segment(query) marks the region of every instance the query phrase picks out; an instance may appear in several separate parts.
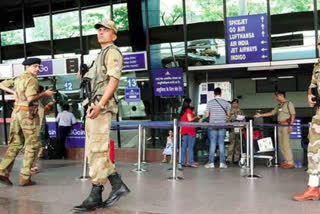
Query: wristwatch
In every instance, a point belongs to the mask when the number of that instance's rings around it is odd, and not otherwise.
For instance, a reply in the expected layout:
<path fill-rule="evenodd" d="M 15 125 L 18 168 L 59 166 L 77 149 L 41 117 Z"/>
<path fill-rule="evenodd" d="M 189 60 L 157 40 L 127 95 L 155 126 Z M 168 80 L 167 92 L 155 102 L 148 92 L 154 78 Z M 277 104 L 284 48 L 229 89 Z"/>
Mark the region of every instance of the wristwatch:
<path fill-rule="evenodd" d="M 101 110 L 104 110 L 105 109 L 105 105 L 102 105 L 100 102 L 97 104 Z"/>

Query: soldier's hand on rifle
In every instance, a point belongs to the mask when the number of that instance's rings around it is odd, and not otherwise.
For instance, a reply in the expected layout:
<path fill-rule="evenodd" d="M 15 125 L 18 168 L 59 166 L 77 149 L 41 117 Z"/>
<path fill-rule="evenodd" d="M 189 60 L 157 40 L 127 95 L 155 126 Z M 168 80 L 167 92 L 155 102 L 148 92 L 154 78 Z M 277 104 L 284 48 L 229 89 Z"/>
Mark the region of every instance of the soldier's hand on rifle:
<path fill-rule="evenodd" d="M 89 107 L 87 111 L 87 117 L 91 119 L 95 119 L 100 114 L 101 110 L 101 108 L 97 105 L 93 105 Z"/>
<path fill-rule="evenodd" d="M 308 102 L 310 107 L 314 107 L 316 103 L 317 102 L 313 101 L 313 97 L 314 98 L 316 97 L 312 94 L 308 94 Z"/>
<path fill-rule="evenodd" d="M 57 93 L 51 89 L 46 89 L 48 90 L 44 91 L 44 96 L 45 96 L 49 97 L 54 95 L 55 94 Z"/>

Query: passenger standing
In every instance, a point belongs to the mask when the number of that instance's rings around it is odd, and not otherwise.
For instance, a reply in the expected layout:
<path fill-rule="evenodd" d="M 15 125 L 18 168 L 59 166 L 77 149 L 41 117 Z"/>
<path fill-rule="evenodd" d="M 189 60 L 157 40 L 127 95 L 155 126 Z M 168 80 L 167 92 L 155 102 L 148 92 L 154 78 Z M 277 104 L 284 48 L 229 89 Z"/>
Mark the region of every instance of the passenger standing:
<path fill-rule="evenodd" d="M 41 146 L 40 137 L 40 120 L 38 112 L 38 100 L 42 97 L 46 96 L 49 97 L 56 93 L 50 89 L 49 89 L 40 93 L 38 84 L 37 75 L 39 71 L 41 60 L 38 58 L 29 58 L 22 63 L 25 67 L 25 72 L 17 78 L 10 80 L 6 80 L 0 83 L 0 89 L 10 92 L 10 88 L 14 88 L 15 90 L 16 99 L 13 112 L 11 116 L 9 145 L 0 165 L 0 182 L 7 185 L 13 185 L 9 178 L 16 157 L 25 144 L 25 150 L 24 157 L 19 177 L 19 184 L 22 186 L 27 186 L 36 184 L 31 179 L 31 168 Z"/>
<path fill-rule="evenodd" d="M 166 163 L 167 161 L 167 156 L 170 156 L 171 157 L 170 161 L 170 165 L 172 162 L 173 146 L 173 131 L 171 130 L 170 129 L 168 135 L 167 139 L 166 146 L 163 152 L 163 158 L 162 163 Z"/>
<path fill-rule="evenodd" d="M 63 111 L 58 114 L 57 117 L 56 121 L 58 122 L 59 131 L 58 134 L 59 152 L 59 156 L 62 158 L 67 158 L 65 144 L 66 139 L 69 134 L 70 130 L 71 132 L 72 125 L 76 124 L 77 121 L 73 113 L 69 112 L 69 106 L 68 104 L 64 104 L 62 107 L 62 109 Z"/>
<path fill-rule="evenodd" d="M 228 163 L 232 163 L 232 161 L 237 164 L 240 158 L 240 139 L 241 129 L 237 127 L 238 128 L 231 128 L 230 133 L 230 143 L 226 162 Z M 243 115 L 243 113 L 241 109 L 239 107 L 239 101 L 238 99 L 234 99 L 231 103 L 232 107 L 230 114 L 230 116 L 228 120 L 231 122 L 240 122 L 238 118 L 239 118 L 240 115 Z"/>
<path fill-rule="evenodd" d="M 286 100 L 286 97 L 285 92 L 281 91 L 277 91 L 276 93 L 275 91 L 276 100 L 278 101 L 278 105 L 270 112 L 264 113 L 262 114 L 258 113 L 253 117 L 269 117 L 277 114 L 277 120 L 280 125 L 287 125 L 278 127 L 278 134 L 280 151 L 283 155 L 284 161 L 280 166 L 287 169 L 294 168 L 293 160 L 293 156 L 290 141 L 290 134 L 292 131 L 292 126 L 294 123 L 296 113 L 294 105 L 291 101 Z M 289 125 L 291 126 L 286 126 Z"/>
<path fill-rule="evenodd" d="M 182 166 L 186 166 L 186 151 L 188 150 L 189 165 L 190 167 L 197 168 L 198 166 L 194 164 L 194 160 L 193 158 L 194 152 L 193 152 L 195 141 L 195 137 L 196 133 L 194 127 L 190 127 L 184 126 L 185 127 L 181 127 L 182 142 L 181 157 L 181 162 Z M 180 117 L 181 122 L 192 122 L 197 121 L 201 118 L 196 116 L 195 116 L 192 111 L 192 100 L 189 98 L 185 98 L 183 102 L 183 103 L 181 111 L 181 119 Z"/>
<path fill-rule="evenodd" d="M 209 101 L 207 105 L 206 113 L 206 117 L 209 117 L 209 123 L 218 123 L 216 124 L 226 123 L 227 119 L 230 115 L 230 103 L 222 98 L 221 97 L 222 93 L 220 88 L 218 87 L 214 89 L 214 94 L 215 98 L 214 99 Z M 224 141 L 226 134 L 226 128 L 209 128 L 210 143 L 209 156 L 209 161 L 205 166 L 205 168 L 215 168 L 214 163 L 216 147 L 217 143 L 219 144 L 219 150 L 220 164 L 219 168 L 227 168 L 227 166 L 225 160 L 225 146 Z"/>

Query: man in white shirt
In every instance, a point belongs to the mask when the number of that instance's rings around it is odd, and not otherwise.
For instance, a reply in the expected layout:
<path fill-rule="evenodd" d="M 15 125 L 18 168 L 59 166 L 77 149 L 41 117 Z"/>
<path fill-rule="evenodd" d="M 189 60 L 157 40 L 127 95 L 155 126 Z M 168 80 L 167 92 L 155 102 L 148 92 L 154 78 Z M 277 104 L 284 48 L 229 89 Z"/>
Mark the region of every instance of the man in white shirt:
<path fill-rule="evenodd" d="M 68 104 L 64 104 L 62 108 L 63 111 L 58 114 L 56 119 L 58 123 L 59 128 L 58 137 L 59 149 L 59 153 L 61 156 L 61 158 L 66 158 L 65 140 L 69 133 L 71 129 L 72 125 L 74 125 L 77 121 L 73 113 L 69 112 L 69 106 Z"/>

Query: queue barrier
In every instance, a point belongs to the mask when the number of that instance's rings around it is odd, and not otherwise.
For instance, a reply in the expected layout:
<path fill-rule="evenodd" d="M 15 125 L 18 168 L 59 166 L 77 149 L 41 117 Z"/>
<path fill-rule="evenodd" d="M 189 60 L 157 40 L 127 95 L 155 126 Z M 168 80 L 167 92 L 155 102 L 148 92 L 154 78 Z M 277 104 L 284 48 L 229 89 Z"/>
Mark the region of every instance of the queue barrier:
<path fill-rule="evenodd" d="M 247 147 L 246 164 L 247 168 L 249 168 L 249 172 L 247 176 L 244 176 L 250 179 L 255 179 L 261 177 L 254 174 L 254 160 L 253 137 L 253 127 L 274 127 L 274 135 L 275 147 L 276 151 L 278 146 L 277 135 L 277 127 L 290 126 L 288 125 L 259 123 L 255 123 L 251 120 L 248 122 L 217 123 L 186 122 L 178 122 L 176 118 L 172 121 L 124 121 L 120 122 L 112 121 L 112 125 L 111 129 L 114 130 L 120 129 L 121 130 L 138 130 L 138 168 L 132 171 L 139 172 L 137 173 L 147 171 L 141 168 L 142 161 L 145 161 L 145 128 L 162 129 L 173 129 L 173 135 L 174 139 L 173 146 L 173 155 L 172 176 L 168 179 L 177 180 L 182 178 L 177 175 L 177 148 L 179 128 L 189 126 L 187 127 L 204 128 L 245 128 L 247 134 L 246 143 Z M 84 158 L 83 171 L 83 178 L 87 178 L 87 169 L 87 165 L 86 154 Z M 292 126 L 309 127 L 309 124 L 301 124 L 297 125 Z M 275 165 L 278 166 L 278 156 L 276 152 Z M 181 164 L 181 152 L 179 152 L 179 164 Z M 181 149 L 181 135 L 179 141 Z"/>
<path fill-rule="evenodd" d="M 137 169 L 131 170 L 138 173 L 145 172 L 148 170 L 142 168 L 143 163 L 144 165 L 148 163 L 146 163 L 145 155 L 146 147 L 146 128 L 161 129 L 172 129 L 173 127 L 173 122 L 169 121 L 152 121 L 148 122 L 144 121 L 129 121 L 117 122 L 113 121 L 112 124 L 112 130 L 120 129 L 121 130 L 132 130 L 137 129 L 138 131 L 138 160 L 136 164 L 134 165 L 137 165 Z"/>

